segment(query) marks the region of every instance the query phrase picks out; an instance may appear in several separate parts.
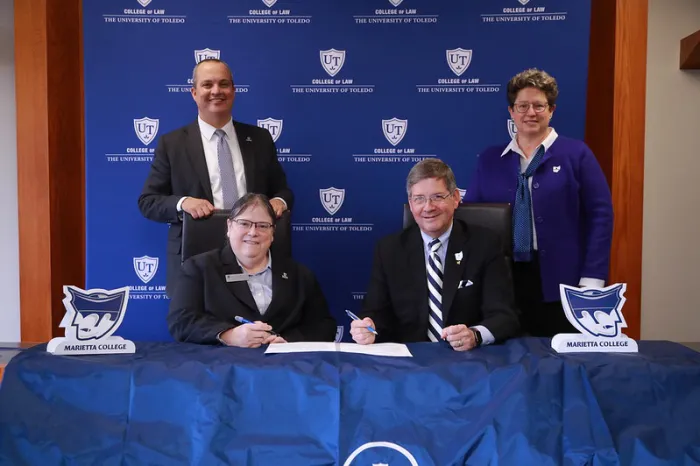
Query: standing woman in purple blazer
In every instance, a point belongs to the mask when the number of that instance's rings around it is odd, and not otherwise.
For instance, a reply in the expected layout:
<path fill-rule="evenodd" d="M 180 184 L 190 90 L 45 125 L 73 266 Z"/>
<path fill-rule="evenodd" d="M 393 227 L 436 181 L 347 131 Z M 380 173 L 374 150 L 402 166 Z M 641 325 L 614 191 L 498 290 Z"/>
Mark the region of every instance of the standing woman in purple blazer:
<path fill-rule="evenodd" d="M 509 143 L 488 148 L 480 154 L 474 176 L 465 196 L 465 202 L 510 203 L 513 208 L 513 275 L 517 304 L 521 311 L 522 328 L 530 335 L 550 337 L 558 333 L 576 332 L 564 315 L 559 296 L 559 283 L 575 286 L 604 286 L 608 273 L 613 224 L 613 211 L 610 191 L 603 173 L 594 155 L 584 142 L 559 135 L 549 124 L 555 109 L 558 90 L 556 80 L 544 71 L 529 69 L 514 76 L 507 85 L 508 109 L 517 129 L 517 134 Z"/>

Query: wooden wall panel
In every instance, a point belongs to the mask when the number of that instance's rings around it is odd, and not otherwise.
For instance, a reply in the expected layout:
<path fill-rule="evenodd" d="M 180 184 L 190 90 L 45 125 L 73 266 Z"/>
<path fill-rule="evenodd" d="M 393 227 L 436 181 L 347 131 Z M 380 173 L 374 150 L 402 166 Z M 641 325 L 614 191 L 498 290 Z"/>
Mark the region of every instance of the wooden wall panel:
<path fill-rule="evenodd" d="M 598 158 L 611 186 L 615 216 L 609 283 L 624 282 L 628 283 L 624 313 L 629 328 L 624 332 L 634 338 L 639 338 L 641 327 L 641 297 L 642 229 L 645 131 L 647 29 L 648 2 L 641 0 L 592 0 L 591 39 L 586 124 L 586 140 Z"/>
<path fill-rule="evenodd" d="M 17 110 L 18 211 L 20 274 L 21 336 L 23 340 L 33 339 L 37 341 L 49 339 L 52 335 L 51 305 L 50 289 L 51 285 L 50 260 L 51 247 L 50 240 L 50 199 L 48 188 L 50 184 L 48 155 L 49 149 L 48 95 L 46 17 L 46 9 L 43 1 L 15 1 L 15 78 Z"/>
<path fill-rule="evenodd" d="M 610 185 L 612 181 L 612 165 L 613 153 L 612 148 L 614 88 L 611 84 L 614 77 L 615 65 L 615 18 L 616 6 L 614 0 L 593 0 L 591 6 L 591 18 L 587 91 L 585 140 L 597 158 Z"/>
<path fill-rule="evenodd" d="M 635 0 L 617 0 L 616 27 L 613 128 L 613 172 L 612 194 L 615 207 L 615 224 L 612 249 L 614 253 L 611 269 L 611 282 L 627 282 L 625 315 L 629 328 L 629 335 L 639 339 L 641 330 L 642 241 L 643 231 L 643 198 L 645 139 L 645 120 L 648 11 L 648 2 Z"/>
<path fill-rule="evenodd" d="M 81 11 L 82 7 L 80 0 L 22 0 L 15 2 L 15 62 L 16 84 L 20 277 L 21 341 L 45 341 L 57 335 L 58 325 L 64 313 L 62 302 L 62 284 L 84 285 L 85 265 L 83 110 Z"/>

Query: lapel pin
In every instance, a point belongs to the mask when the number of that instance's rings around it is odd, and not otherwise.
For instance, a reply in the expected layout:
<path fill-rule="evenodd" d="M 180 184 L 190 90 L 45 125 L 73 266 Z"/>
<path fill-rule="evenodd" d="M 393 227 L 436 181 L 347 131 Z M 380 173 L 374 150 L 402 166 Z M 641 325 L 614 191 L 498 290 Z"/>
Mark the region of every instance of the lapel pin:
<path fill-rule="evenodd" d="M 457 266 L 458 265 L 460 265 L 461 261 L 463 258 L 463 252 L 461 251 L 457 253 L 455 253 L 455 258 Z"/>
<path fill-rule="evenodd" d="M 288 279 L 288 276 L 286 272 L 285 272 L 283 273 L 282 274 L 282 278 L 284 279 Z"/>
<path fill-rule="evenodd" d="M 553 166 L 553 171 L 554 173 L 558 173 L 560 171 L 561 167 L 562 166 Z"/>
<path fill-rule="evenodd" d="M 252 138 L 249 136 L 247 137 L 246 138 L 246 142 L 252 142 Z"/>

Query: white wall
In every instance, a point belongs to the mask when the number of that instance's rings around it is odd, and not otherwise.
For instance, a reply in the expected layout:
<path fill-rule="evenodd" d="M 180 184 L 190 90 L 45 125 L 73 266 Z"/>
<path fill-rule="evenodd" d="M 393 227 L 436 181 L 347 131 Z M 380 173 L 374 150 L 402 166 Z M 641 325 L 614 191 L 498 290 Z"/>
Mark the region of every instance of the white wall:
<path fill-rule="evenodd" d="M 16 125 L 16 110 L 14 76 L 14 21 L 13 0 L 0 0 L 0 220 L 0 342 L 20 341 L 19 282 L 18 229 L 17 176 Z"/>
<path fill-rule="evenodd" d="M 700 230 L 700 71 L 679 71 L 679 43 L 681 39 L 700 29 L 700 0 L 649 0 L 646 114 L 646 142 L 645 159 L 642 282 L 642 339 L 662 339 L 683 342 L 700 342 Z"/>

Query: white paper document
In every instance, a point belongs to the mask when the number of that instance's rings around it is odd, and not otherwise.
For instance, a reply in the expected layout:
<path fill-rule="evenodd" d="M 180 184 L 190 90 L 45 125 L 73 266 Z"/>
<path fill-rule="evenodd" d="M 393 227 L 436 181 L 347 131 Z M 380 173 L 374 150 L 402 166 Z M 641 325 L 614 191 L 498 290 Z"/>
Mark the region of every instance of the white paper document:
<path fill-rule="evenodd" d="M 378 356 L 399 357 L 413 357 L 405 344 L 382 343 L 370 345 L 360 345 L 353 343 L 308 342 L 296 342 L 293 343 L 270 344 L 264 354 L 294 353 L 309 352 L 343 352 Z"/>
<path fill-rule="evenodd" d="M 289 343 L 269 344 L 264 354 L 290 353 L 309 352 L 333 352 L 337 351 L 336 347 L 336 343 L 330 342 L 295 342 Z"/>
<path fill-rule="evenodd" d="M 381 343 L 369 345 L 361 345 L 354 343 L 338 343 L 339 348 L 338 351 L 350 353 L 355 353 L 379 356 L 400 357 L 413 357 L 405 344 L 389 343 Z"/>

